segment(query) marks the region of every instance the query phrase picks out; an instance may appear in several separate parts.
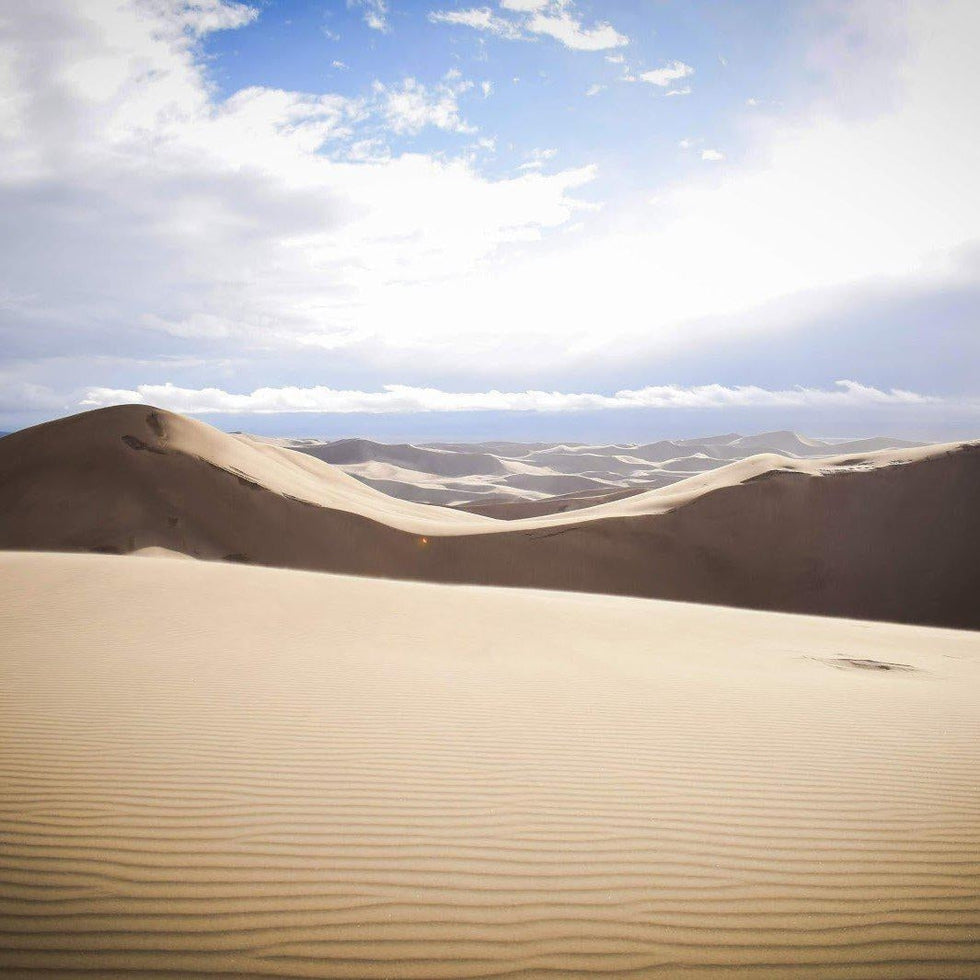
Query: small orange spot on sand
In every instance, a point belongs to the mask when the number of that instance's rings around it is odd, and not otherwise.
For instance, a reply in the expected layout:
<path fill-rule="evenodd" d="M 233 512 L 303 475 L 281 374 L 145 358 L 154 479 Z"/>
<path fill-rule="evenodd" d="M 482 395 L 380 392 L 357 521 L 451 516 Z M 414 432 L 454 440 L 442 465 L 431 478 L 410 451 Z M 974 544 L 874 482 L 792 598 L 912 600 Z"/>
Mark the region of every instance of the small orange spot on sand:
<path fill-rule="evenodd" d="M 427 537 L 421 537 L 420 542 L 421 545 L 424 546 L 428 544 L 428 540 Z"/>

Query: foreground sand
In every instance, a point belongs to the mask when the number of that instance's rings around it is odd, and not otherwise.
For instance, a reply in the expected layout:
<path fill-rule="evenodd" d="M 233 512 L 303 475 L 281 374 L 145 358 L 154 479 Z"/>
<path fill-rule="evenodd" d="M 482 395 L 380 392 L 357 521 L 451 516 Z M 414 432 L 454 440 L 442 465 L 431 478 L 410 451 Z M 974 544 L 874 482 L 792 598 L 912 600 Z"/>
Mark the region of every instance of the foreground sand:
<path fill-rule="evenodd" d="M 0 830 L 0 968 L 8 976 L 460 977 L 753 976 L 958 978 L 980 976 L 980 635 L 970 633 L 608 597 L 393 582 L 168 559 L 8 553 L 0 556 Z"/>

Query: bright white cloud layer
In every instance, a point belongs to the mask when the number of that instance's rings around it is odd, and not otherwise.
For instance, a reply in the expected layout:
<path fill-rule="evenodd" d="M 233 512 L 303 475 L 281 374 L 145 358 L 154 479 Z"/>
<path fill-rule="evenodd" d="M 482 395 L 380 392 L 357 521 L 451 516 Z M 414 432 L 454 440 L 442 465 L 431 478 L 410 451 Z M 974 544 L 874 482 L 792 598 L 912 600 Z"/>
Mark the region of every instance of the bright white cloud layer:
<path fill-rule="evenodd" d="M 458 100 L 470 94 L 471 83 L 452 72 L 434 88 L 409 78 L 351 97 L 252 87 L 215 102 L 192 41 L 207 30 L 237 26 L 256 16 L 256 9 L 212 0 L 160 0 L 148 6 L 105 0 L 47 0 L 44 20 L 26 5 L 9 9 L 0 55 L 0 249 L 5 287 L 0 316 L 27 337 L 38 324 L 49 331 L 71 322 L 74 337 L 111 328 L 184 337 L 222 337 L 260 347 L 310 345 L 328 348 L 406 328 L 400 318 L 383 328 L 365 308 L 392 283 L 400 287 L 462 275 L 507 243 L 531 241 L 568 220 L 580 206 L 570 193 L 595 177 L 591 167 L 493 180 L 478 174 L 466 157 L 388 152 L 386 139 L 430 127 L 469 134 Z"/>
<path fill-rule="evenodd" d="M 652 386 L 634 390 L 624 390 L 611 394 L 522 391 L 450 392 L 429 388 L 389 385 L 376 392 L 337 390 L 321 386 L 305 388 L 261 388 L 247 394 L 235 394 L 216 388 L 194 390 L 171 385 L 139 385 L 134 391 L 92 387 L 85 395 L 80 405 L 90 408 L 137 402 L 188 414 L 220 413 L 263 414 L 286 413 L 356 413 L 505 412 L 565 412 L 649 408 L 770 408 L 859 407 L 891 405 L 922 405 L 939 403 L 943 400 L 902 390 L 883 391 L 851 381 L 838 381 L 834 389 L 797 388 L 785 390 L 770 390 L 754 386 Z"/>
<path fill-rule="evenodd" d="M 980 9 L 972 0 L 864 0 L 852 6 L 857 25 L 817 52 L 827 84 L 825 101 L 780 119 L 773 97 L 747 111 L 743 93 L 732 93 L 727 131 L 700 114 L 711 72 L 703 70 L 695 99 L 653 100 L 651 94 L 683 93 L 693 71 L 685 61 L 648 62 L 647 87 L 612 85 L 599 100 L 585 97 L 590 86 L 643 65 L 638 34 L 622 59 L 626 36 L 566 0 L 513 0 L 478 6 L 415 10 L 418 27 L 446 44 L 446 63 L 429 73 L 372 74 L 356 88 L 357 54 L 324 41 L 323 77 L 345 80 L 343 93 L 251 85 L 222 100 L 209 82 L 200 41 L 211 32 L 261 24 L 260 5 L 211 0 L 43 0 L 5 7 L 0 45 L 0 345 L 12 392 L 52 405 L 83 385 L 130 389 L 136 381 L 170 377 L 194 390 L 228 376 L 171 374 L 163 355 L 294 365 L 327 373 L 339 360 L 361 388 L 384 379 L 421 381 L 438 373 L 447 388 L 521 387 L 529 376 L 595 369 L 607 379 L 635 359 L 698 353 L 702 367 L 683 376 L 733 381 L 712 359 L 715 345 L 766 331 L 787 333 L 792 321 L 767 312 L 808 310 L 851 288 L 955 290 L 978 285 L 976 242 L 980 239 L 980 152 L 973 93 L 980 89 L 980 62 L 973 49 Z M 561 127 L 513 135 L 488 123 L 532 90 L 530 72 L 518 86 L 510 64 L 487 100 L 491 63 L 474 60 L 448 72 L 459 38 L 439 24 L 458 24 L 509 39 L 554 40 L 573 50 L 606 50 L 607 56 L 570 58 L 557 44 L 509 46 L 506 54 L 583 66 L 568 91 L 572 122 L 626 94 L 682 121 L 669 144 L 694 131 L 677 157 L 681 178 L 621 192 L 615 146 L 602 173 Z M 53 381 L 20 365 L 77 357 L 90 365 L 122 353 L 156 363 L 153 373 L 106 373 Z M 397 44 L 408 7 L 355 2 L 355 32 L 380 46 Z M 855 107 L 838 93 L 835 78 L 850 94 L 877 91 L 874 72 L 888 77 L 888 97 Z M 847 60 L 868 48 L 880 51 L 883 67 Z M 512 153 L 510 167 L 480 168 L 496 150 Z M 282 387 L 299 376 L 285 368 L 267 382 Z M 326 69 L 338 53 L 349 72 Z"/>

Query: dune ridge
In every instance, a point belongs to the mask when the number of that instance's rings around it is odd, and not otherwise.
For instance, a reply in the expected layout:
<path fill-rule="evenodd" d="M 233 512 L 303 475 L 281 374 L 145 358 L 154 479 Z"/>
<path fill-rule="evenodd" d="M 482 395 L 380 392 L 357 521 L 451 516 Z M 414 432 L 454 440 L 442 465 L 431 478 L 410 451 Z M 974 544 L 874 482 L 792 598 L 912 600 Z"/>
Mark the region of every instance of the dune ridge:
<path fill-rule="evenodd" d="M 815 459 L 757 455 L 663 488 L 573 511 L 505 522 L 455 509 L 430 507 L 386 496 L 311 456 L 231 436 L 199 422 L 139 405 L 90 412 L 10 435 L 0 442 L 0 547 L 8 549 L 132 552 L 157 547 L 202 558 L 344 573 L 437 581 L 597 592 L 980 629 L 980 610 L 972 584 L 980 578 L 980 513 L 974 504 L 980 479 L 980 446 L 972 444 L 926 447 Z"/>
<path fill-rule="evenodd" d="M 190 976 L 394 978 L 665 976 L 968 978 L 979 972 L 980 772 L 980 638 L 970 633 L 607 597 L 382 581 L 167 559 L 8 553 L 0 556 L 0 683 L 5 705 L 0 717 L 0 967 L 7 976 Z"/>
<path fill-rule="evenodd" d="M 683 440 L 662 440 L 657 443 L 604 445 L 492 442 L 470 444 L 448 443 L 387 445 L 364 439 L 347 439 L 331 442 L 310 438 L 272 438 L 241 434 L 245 438 L 307 453 L 341 467 L 345 472 L 393 496 L 418 502 L 459 506 L 477 513 L 484 502 L 493 505 L 492 516 L 507 518 L 546 513 L 546 496 L 572 491 L 571 481 L 579 481 L 578 489 L 610 494 L 627 489 L 644 491 L 654 489 L 755 454 L 770 453 L 793 458 L 812 458 L 887 449 L 915 448 L 924 444 L 888 437 L 853 440 L 813 439 L 786 430 L 745 436 L 734 433 Z M 510 513 L 499 508 L 499 502 L 524 503 L 535 501 L 534 508 L 515 506 Z"/>

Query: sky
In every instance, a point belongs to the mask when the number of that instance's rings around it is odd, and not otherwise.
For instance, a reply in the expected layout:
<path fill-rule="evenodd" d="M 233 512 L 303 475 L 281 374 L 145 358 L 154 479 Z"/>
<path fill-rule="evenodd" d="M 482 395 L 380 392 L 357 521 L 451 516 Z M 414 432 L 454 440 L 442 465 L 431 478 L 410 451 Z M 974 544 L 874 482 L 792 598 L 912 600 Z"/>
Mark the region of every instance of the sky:
<path fill-rule="evenodd" d="M 0 431 L 115 403 L 140 402 L 191 414 L 224 428 L 275 434 L 398 438 L 629 440 L 788 428 L 826 436 L 899 435 L 927 439 L 980 437 L 980 138 L 978 127 L 980 4 L 967 0 L 34 0 L 0 9 Z"/>

